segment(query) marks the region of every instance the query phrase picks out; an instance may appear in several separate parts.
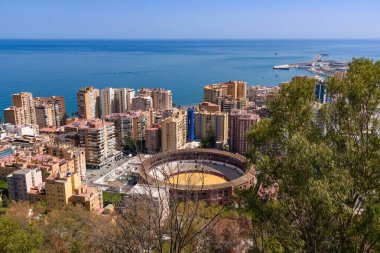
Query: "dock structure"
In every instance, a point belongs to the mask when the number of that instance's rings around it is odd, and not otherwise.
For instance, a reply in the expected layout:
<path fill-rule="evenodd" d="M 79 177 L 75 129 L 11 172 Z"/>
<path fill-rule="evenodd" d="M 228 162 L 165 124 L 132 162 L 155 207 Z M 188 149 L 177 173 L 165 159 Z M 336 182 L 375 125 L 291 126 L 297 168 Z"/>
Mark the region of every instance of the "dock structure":
<path fill-rule="evenodd" d="M 322 58 L 328 56 L 328 54 L 319 54 L 313 58 L 312 61 L 302 63 L 290 64 L 281 65 L 273 66 L 273 69 L 278 70 L 289 70 L 293 68 L 298 69 L 303 69 L 308 71 L 314 74 L 329 76 L 333 75 L 336 71 L 344 71 L 348 69 L 348 62 L 341 62 L 333 60 L 327 60 L 323 61 Z"/>

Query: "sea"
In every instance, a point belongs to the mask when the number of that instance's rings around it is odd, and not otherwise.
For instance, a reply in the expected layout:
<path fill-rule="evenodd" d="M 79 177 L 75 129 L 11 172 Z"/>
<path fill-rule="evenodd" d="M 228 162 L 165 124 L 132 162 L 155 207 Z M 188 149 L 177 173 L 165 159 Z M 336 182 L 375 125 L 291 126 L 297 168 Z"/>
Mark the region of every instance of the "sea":
<path fill-rule="evenodd" d="M 159 87 L 173 90 L 173 102 L 177 105 L 197 104 L 202 101 L 204 85 L 231 80 L 244 80 L 250 85 L 260 85 L 273 86 L 288 80 L 297 75 L 313 75 L 303 70 L 273 70 L 273 66 L 277 65 L 310 61 L 318 54 L 329 54 L 329 59 L 348 61 L 355 57 L 366 57 L 376 60 L 380 60 L 380 40 L 0 40 L 0 116 L 5 108 L 11 105 L 11 94 L 24 91 L 32 92 L 34 96 L 65 96 L 68 114 L 76 111 L 76 92 L 79 88 L 91 85 L 100 89 L 106 87 L 125 87 L 137 89 L 144 87 Z"/>

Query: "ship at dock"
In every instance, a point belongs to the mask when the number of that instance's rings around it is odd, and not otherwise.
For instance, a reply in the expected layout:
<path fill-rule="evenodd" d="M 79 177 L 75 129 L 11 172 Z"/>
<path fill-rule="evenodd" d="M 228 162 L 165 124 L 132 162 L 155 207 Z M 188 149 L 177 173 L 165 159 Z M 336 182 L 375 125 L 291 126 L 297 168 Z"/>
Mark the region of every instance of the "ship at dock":
<path fill-rule="evenodd" d="M 278 70 L 290 70 L 291 68 L 302 69 L 311 72 L 311 73 L 326 76 L 330 76 L 339 71 L 347 71 L 348 67 L 348 62 L 339 61 L 333 60 L 323 60 L 324 57 L 328 57 L 330 55 L 326 54 L 318 54 L 318 55 L 314 57 L 312 61 L 301 63 L 289 64 L 273 66 L 273 69 Z"/>

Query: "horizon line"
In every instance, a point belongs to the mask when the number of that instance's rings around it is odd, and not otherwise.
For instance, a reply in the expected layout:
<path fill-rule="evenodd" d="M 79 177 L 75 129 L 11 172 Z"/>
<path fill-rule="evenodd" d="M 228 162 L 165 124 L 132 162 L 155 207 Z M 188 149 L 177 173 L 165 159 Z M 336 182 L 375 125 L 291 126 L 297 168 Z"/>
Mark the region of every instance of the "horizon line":
<path fill-rule="evenodd" d="M 304 38 L 300 37 L 290 38 L 263 38 L 265 37 L 259 38 L 49 38 L 45 37 L 37 38 L 23 38 L 19 37 L 15 38 L 1 38 L 0 36 L 0 40 L 141 40 L 153 40 L 151 41 L 158 40 L 192 40 L 196 41 L 209 40 L 219 41 L 224 40 L 236 41 L 241 40 L 248 40 L 246 41 L 253 40 L 380 40 L 380 37 L 376 38 L 375 37 L 371 38 L 332 38 L 334 37 L 328 38 L 323 37 L 319 38 Z"/>

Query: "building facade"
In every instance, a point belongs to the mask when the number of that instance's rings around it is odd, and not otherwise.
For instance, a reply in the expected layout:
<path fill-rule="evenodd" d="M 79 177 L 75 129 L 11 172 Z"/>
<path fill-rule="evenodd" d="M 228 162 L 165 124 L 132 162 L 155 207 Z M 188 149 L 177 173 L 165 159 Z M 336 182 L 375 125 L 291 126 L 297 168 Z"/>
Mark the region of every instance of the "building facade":
<path fill-rule="evenodd" d="M 114 124 L 110 122 L 106 122 L 98 119 L 88 120 L 79 119 L 65 126 L 64 129 L 65 134 L 71 134 L 78 146 L 85 149 L 86 163 L 87 167 L 94 168 L 99 168 L 105 166 L 109 162 L 113 161 L 117 157 L 120 152 L 116 152 L 116 144 L 115 129 Z"/>
<path fill-rule="evenodd" d="M 149 96 L 140 96 L 132 98 L 132 110 L 137 111 L 149 111 L 153 109 L 153 101 L 151 97 Z"/>
<path fill-rule="evenodd" d="M 16 125 L 37 125 L 36 118 L 36 114 L 33 99 L 32 93 L 26 92 L 20 92 L 12 95 L 13 106 L 6 109 L 4 111 L 5 122 Z"/>
<path fill-rule="evenodd" d="M 85 87 L 80 89 L 77 93 L 78 116 L 79 118 L 88 119 L 86 120 L 97 118 L 101 117 L 100 116 L 100 101 L 99 90 L 94 88 L 95 87 L 89 86 L 91 87 Z"/>
<path fill-rule="evenodd" d="M 218 104 L 218 98 L 221 97 L 228 96 L 233 100 L 242 99 L 246 99 L 246 87 L 247 83 L 242 81 L 231 81 L 227 82 L 207 85 L 204 88 L 204 102 L 208 102 L 216 104 Z"/>
<path fill-rule="evenodd" d="M 124 113 L 132 109 L 132 97 L 133 99 L 135 93 L 134 89 L 124 88 L 106 88 L 101 90 L 102 115 L 104 119 L 104 117 L 109 115 L 113 113 Z"/>
<path fill-rule="evenodd" d="M 66 124 L 66 108 L 65 101 L 64 97 L 60 96 L 52 96 L 50 97 L 35 97 L 33 100 L 34 104 L 36 108 L 37 120 L 37 124 L 39 124 L 38 114 L 37 111 L 37 107 L 41 107 L 50 108 L 51 112 L 51 118 L 52 124 L 43 126 L 44 127 L 50 127 L 48 126 L 58 127 L 62 126 Z"/>
<path fill-rule="evenodd" d="M 160 123 L 162 127 L 161 131 L 161 135 L 162 149 L 163 152 L 168 151 L 179 149 L 186 144 L 187 134 L 187 118 L 186 111 L 180 110 L 172 114 L 173 116 L 163 119 Z"/>
<path fill-rule="evenodd" d="M 215 133 L 217 143 L 219 143 L 222 145 L 226 144 L 228 139 L 228 114 L 221 112 L 214 112 L 198 111 L 194 113 L 195 139 L 200 139 L 206 137 L 210 130 Z"/>
<path fill-rule="evenodd" d="M 199 110 L 202 111 L 214 112 L 218 112 L 220 111 L 220 107 L 219 105 L 208 102 L 201 102 L 203 103 L 199 104 Z"/>
<path fill-rule="evenodd" d="M 249 144 L 246 135 L 253 125 L 257 123 L 260 119 L 259 115 L 255 114 L 248 113 L 247 111 L 234 109 L 229 115 L 228 122 L 228 142 L 230 151 L 239 153 L 240 154 L 245 154 L 249 149 Z"/>
<path fill-rule="evenodd" d="M 158 124 L 157 126 L 151 127 L 146 129 L 145 145 L 146 149 L 149 154 L 153 154 L 158 153 L 161 149 L 161 128 Z"/>
<path fill-rule="evenodd" d="M 117 151 L 118 150 L 122 151 L 126 140 L 131 140 L 129 139 L 137 140 L 141 141 L 145 139 L 145 132 L 147 128 L 151 126 L 151 121 L 149 112 L 135 111 L 131 111 L 128 113 L 114 113 L 110 115 L 106 116 L 106 121 L 113 123 L 115 127 L 116 147 Z"/>
<path fill-rule="evenodd" d="M 37 186 L 42 183 L 42 172 L 38 169 L 20 169 L 22 170 L 17 170 L 7 176 L 8 190 L 10 199 L 16 201 L 29 201 L 28 193 L 30 189 Z"/>
<path fill-rule="evenodd" d="M 138 90 L 138 95 L 141 96 L 148 96 L 152 98 L 152 105 L 154 110 L 160 111 L 171 110 L 172 108 L 172 91 L 170 90 L 166 90 L 161 88 L 157 88 L 149 89 L 143 88 Z"/>
<path fill-rule="evenodd" d="M 187 141 L 190 142 L 194 141 L 195 139 L 195 127 L 194 122 L 195 118 L 194 115 L 195 111 L 194 108 L 189 108 L 187 111 Z"/>
<path fill-rule="evenodd" d="M 50 177 L 46 180 L 45 189 L 47 208 L 48 212 L 59 209 L 63 208 L 65 205 L 70 204 L 78 205 L 79 204 L 83 206 L 88 210 L 93 211 L 101 210 L 103 206 L 103 198 L 102 191 L 95 187 L 91 187 L 84 185 L 82 185 L 80 175 L 73 173 L 67 173 L 65 174 L 59 174 L 56 176 Z"/>

